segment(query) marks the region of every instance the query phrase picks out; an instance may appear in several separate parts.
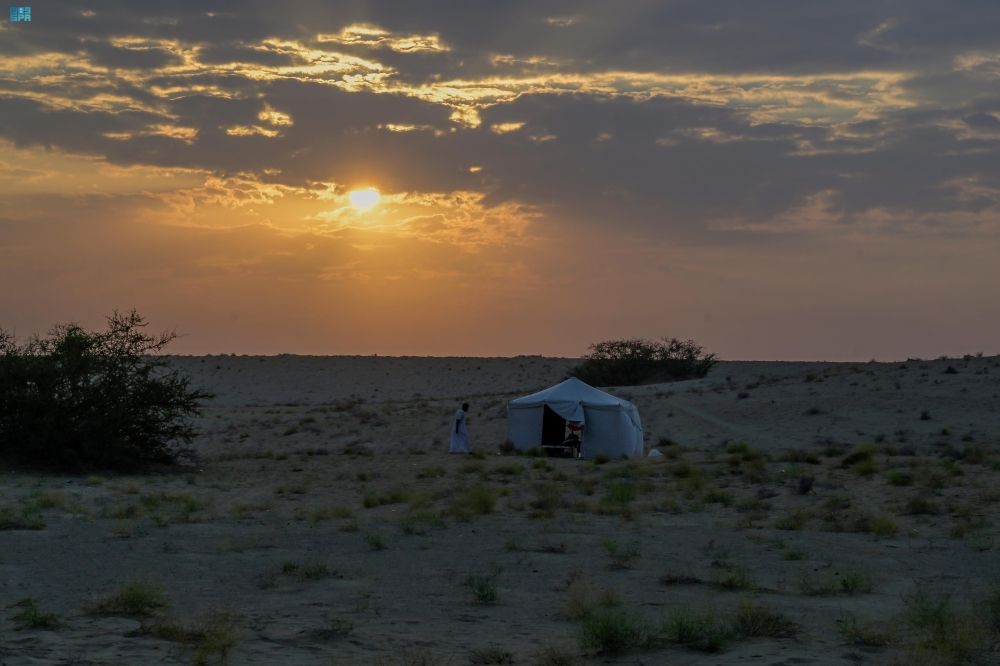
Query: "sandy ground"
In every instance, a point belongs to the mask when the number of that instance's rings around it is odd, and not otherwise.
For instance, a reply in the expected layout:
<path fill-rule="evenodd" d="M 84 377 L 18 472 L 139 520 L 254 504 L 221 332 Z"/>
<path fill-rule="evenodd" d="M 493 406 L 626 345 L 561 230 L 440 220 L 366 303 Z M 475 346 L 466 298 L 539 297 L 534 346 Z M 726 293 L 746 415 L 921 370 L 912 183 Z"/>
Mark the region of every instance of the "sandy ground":
<path fill-rule="evenodd" d="M 709 664 L 1000 663 L 987 597 L 1000 578 L 995 515 L 1000 497 L 1000 358 L 973 358 L 881 364 L 725 362 L 701 380 L 609 390 L 638 404 L 649 448 L 660 446 L 665 458 L 604 463 L 496 455 L 505 437 L 505 402 L 563 379 L 572 359 L 518 358 L 247 357 L 176 357 L 175 365 L 216 395 L 199 419 L 198 465 L 171 475 L 52 478 L 9 472 L 0 477 L 0 508 L 32 524 L 0 532 L 0 664 L 172 664 L 228 662 L 234 664 Z M 670 620 L 685 612 L 713 618 L 728 632 L 717 653 L 677 644 Z M 121 611 L 95 613 L 100 601 L 133 580 L 162 592 L 169 605 L 145 616 Z M 773 637 L 740 635 L 729 629 L 740 606 L 779 614 L 796 626 Z M 445 454 L 450 418 L 460 401 L 469 399 L 472 444 L 484 457 Z M 585 639 L 597 618 L 635 628 L 618 655 Z M 936 634 L 913 618 L 939 595 L 948 595 L 946 631 Z M 25 627 L 15 603 L 28 597 L 58 620 L 57 628 Z"/>

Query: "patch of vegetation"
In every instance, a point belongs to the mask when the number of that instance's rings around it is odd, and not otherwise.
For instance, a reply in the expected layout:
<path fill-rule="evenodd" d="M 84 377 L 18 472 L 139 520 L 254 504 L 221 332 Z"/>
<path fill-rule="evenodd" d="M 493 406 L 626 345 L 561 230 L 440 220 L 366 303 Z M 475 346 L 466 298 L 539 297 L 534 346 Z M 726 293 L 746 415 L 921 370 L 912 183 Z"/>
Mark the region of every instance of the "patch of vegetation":
<path fill-rule="evenodd" d="M 484 605 L 491 605 L 497 602 L 499 596 L 496 581 L 500 572 L 497 570 L 488 575 L 469 575 L 465 581 L 465 585 L 470 591 L 475 602 Z"/>
<path fill-rule="evenodd" d="M 919 586 L 913 594 L 905 598 L 904 618 L 910 631 L 907 653 L 910 658 L 918 663 L 964 664 L 991 663 L 989 656 L 1000 636 L 988 613 L 974 607 L 960 607 L 954 604 L 950 595 L 933 593 Z"/>
<path fill-rule="evenodd" d="M 873 461 L 876 453 L 875 447 L 869 443 L 856 448 L 851 452 L 844 456 L 841 463 L 842 467 L 851 467 L 859 463 Z"/>
<path fill-rule="evenodd" d="M 365 494 L 362 501 L 364 508 L 372 508 L 385 505 L 403 503 L 407 501 L 409 497 L 408 493 L 404 490 L 400 488 L 396 488 L 380 493 L 369 492 Z"/>
<path fill-rule="evenodd" d="M 91 614 L 109 616 L 136 617 L 140 618 L 150 616 L 157 611 L 170 607 L 170 603 L 161 587 L 152 583 L 140 581 L 134 581 L 125 584 L 109 595 L 93 602 L 87 610 Z"/>
<path fill-rule="evenodd" d="M 430 479 L 442 477 L 446 475 L 446 469 L 440 466 L 429 466 L 421 469 L 417 474 L 417 479 Z"/>
<path fill-rule="evenodd" d="M 784 462 L 815 465 L 820 464 L 820 458 L 816 453 L 809 451 L 798 449 L 786 451 L 781 457 L 780 460 Z"/>
<path fill-rule="evenodd" d="M 54 327 L 48 337 L 33 337 L 20 345 L 10 333 L 0 331 L 0 456 L 22 465 L 79 472 L 94 469 L 143 469 L 154 465 L 175 463 L 188 452 L 176 445 L 190 443 L 195 435 L 192 419 L 209 394 L 191 388 L 189 380 L 171 368 L 159 352 L 176 337 L 173 333 L 149 335 L 144 332 L 146 322 L 135 311 L 124 315 L 117 312 L 107 319 L 107 331 L 93 333 L 73 324 Z"/>
<path fill-rule="evenodd" d="M 894 469 L 887 472 L 886 477 L 890 485 L 901 487 L 913 485 L 913 475 L 907 471 L 898 469 Z"/>
<path fill-rule="evenodd" d="M 20 510 L 10 506 L 0 506 L 0 531 L 11 530 L 41 530 L 45 528 L 46 524 L 41 515 L 36 511 L 31 511 L 24 508 Z"/>
<path fill-rule="evenodd" d="M 712 581 L 713 585 L 720 590 L 734 591 L 751 590 L 755 588 L 755 584 L 751 573 L 746 567 L 729 564 L 725 564 L 719 568 Z"/>
<path fill-rule="evenodd" d="M 806 595 L 813 596 L 829 595 L 842 593 L 852 596 L 856 594 L 872 592 L 874 586 L 870 578 L 862 572 L 851 569 L 846 569 L 842 571 L 833 570 L 823 571 L 816 570 L 804 572 L 800 579 L 799 586 L 800 592 Z"/>
<path fill-rule="evenodd" d="M 581 662 L 580 657 L 574 652 L 566 648 L 555 646 L 546 646 L 540 650 L 535 659 L 534 664 L 537 666 L 578 666 Z"/>
<path fill-rule="evenodd" d="M 658 341 L 635 339 L 610 340 L 592 344 L 583 362 L 572 369 L 569 374 L 595 386 L 611 386 L 634 385 L 702 377 L 706 375 L 716 362 L 714 354 L 706 354 L 703 349 L 691 340 L 665 339 Z"/>
<path fill-rule="evenodd" d="M 736 611 L 733 620 L 733 631 L 737 637 L 745 639 L 761 637 L 774 638 L 778 639 L 795 637 L 800 629 L 799 625 L 782 614 L 766 607 L 749 601 L 743 601 Z"/>
<path fill-rule="evenodd" d="M 163 492 L 143 495 L 139 500 L 142 507 L 153 514 L 154 521 L 161 525 L 172 523 L 185 523 L 194 522 L 195 515 L 210 506 L 208 500 L 185 493 L 170 493 Z"/>
<path fill-rule="evenodd" d="M 187 623 L 173 619 L 163 619 L 144 628 L 149 634 L 162 639 L 182 644 L 185 648 L 193 653 L 193 663 L 197 666 L 206 666 L 210 663 L 225 663 L 239 638 L 234 622 L 227 614 L 215 614 L 195 622 Z"/>
<path fill-rule="evenodd" d="M 860 620 L 856 615 L 849 613 L 838 620 L 838 631 L 843 642 L 851 646 L 880 648 L 889 646 L 894 640 L 893 635 L 887 624 L 870 620 Z"/>
<path fill-rule="evenodd" d="M 445 523 L 439 512 L 431 510 L 411 510 L 400 518 L 398 523 L 402 532 L 409 535 L 421 534 L 426 534 L 430 529 L 435 528 L 443 527 Z"/>
<path fill-rule="evenodd" d="M 493 513 L 496 507 L 498 494 L 495 488 L 485 485 L 479 485 L 460 492 L 454 497 L 449 509 L 450 513 L 459 520 L 469 520 L 475 517 Z"/>
<path fill-rule="evenodd" d="M 731 627 L 711 610 L 699 610 L 688 607 L 679 607 L 673 609 L 668 615 L 664 624 L 663 631 L 665 638 L 668 642 L 684 646 L 694 650 L 711 653 L 721 652 L 733 636 Z"/>
<path fill-rule="evenodd" d="M 497 645 L 490 645 L 490 646 L 479 648 L 474 648 L 471 652 L 471 663 L 477 665 L 508 664 L 515 664 L 513 653 Z"/>
<path fill-rule="evenodd" d="M 372 532 L 366 532 L 364 535 L 364 539 L 366 544 L 370 550 L 377 551 L 385 550 L 387 547 L 385 540 L 380 534 Z"/>
<path fill-rule="evenodd" d="M 321 640 L 330 641 L 339 640 L 347 637 L 354 631 L 354 624 L 349 618 L 343 617 L 334 617 L 329 620 L 325 626 L 313 632 L 314 635 Z"/>
<path fill-rule="evenodd" d="M 51 630 L 57 629 L 62 625 L 56 614 L 43 612 L 38 606 L 35 600 L 30 598 L 25 598 L 9 606 L 17 611 L 9 617 L 20 630 L 36 630 L 40 629 Z"/>
<path fill-rule="evenodd" d="M 940 511 L 940 507 L 922 494 L 916 494 L 907 501 L 904 507 L 904 513 L 911 515 L 937 515 Z"/>
<path fill-rule="evenodd" d="M 560 485 L 556 483 L 546 482 L 533 485 L 533 497 L 528 504 L 532 510 L 531 518 L 547 518 L 552 517 L 557 509 L 564 505 L 564 501 Z"/>
<path fill-rule="evenodd" d="M 615 569 L 630 569 L 640 556 L 640 542 L 634 541 L 624 546 L 613 539 L 606 538 L 601 541 L 602 547 L 610 559 L 610 568 Z"/>
<path fill-rule="evenodd" d="M 300 582 L 313 581 L 340 575 L 331 570 L 326 564 L 320 563 L 314 563 L 300 564 L 290 561 L 283 564 L 281 568 L 281 573 Z"/>
<path fill-rule="evenodd" d="M 651 646 L 655 633 L 652 627 L 634 612 L 622 609 L 600 609 L 584 617 L 581 627 L 581 647 L 587 652 L 611 656 L 624 654 L 632 651 L 645 649 Z"/>
<path fill-rule="evenodd" d="M 621 605 L 621 597 L 613 591 L 608 589 L 601 591 L 583 579 L 576 579 L 567 586 L 564 614 L 571 620 L 581 620 L 601 608 L 613 608 Z"/>
<path fill-rule="evenodd" d="M 798 508 L 789 511 L 783 516 L 776 520 L 774 525 L 778 530 L 795 531 L 802 530 L 808 523 L 811 518 L 811 512 L 806 509 Z"/>

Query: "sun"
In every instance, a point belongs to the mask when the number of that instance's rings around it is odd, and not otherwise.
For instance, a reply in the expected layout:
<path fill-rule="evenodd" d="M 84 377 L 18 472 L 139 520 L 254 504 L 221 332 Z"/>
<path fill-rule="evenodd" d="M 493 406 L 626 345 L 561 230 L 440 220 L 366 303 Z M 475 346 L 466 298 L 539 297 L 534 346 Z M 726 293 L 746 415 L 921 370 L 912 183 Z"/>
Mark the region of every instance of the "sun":
<path fill-rule="evenodd" d="M 366 210 L 371 208 L 379 202 L 381 196 L 378 190 L 372 187 L 355 190 L 348 193 L 348 197 L 352 206 L 359 210 Z"/>

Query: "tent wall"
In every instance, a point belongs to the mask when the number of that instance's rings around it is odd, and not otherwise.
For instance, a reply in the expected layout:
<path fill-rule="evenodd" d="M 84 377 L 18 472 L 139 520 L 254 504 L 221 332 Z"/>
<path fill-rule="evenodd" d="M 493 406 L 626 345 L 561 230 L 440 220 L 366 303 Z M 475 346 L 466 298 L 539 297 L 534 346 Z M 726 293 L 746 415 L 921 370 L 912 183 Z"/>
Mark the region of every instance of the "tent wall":
<path fill-rule="evenodd" d="M 508 439 L 516 449 L 525 450 L 540 446 L 541 442 L 543 411 L 542 406 L 528 408 L 508 409 Z"/>
<path fill-rule="evenodd" d="M 622 409 L 603 409 L 585 408 L 586 422 L 581 453 L 584 458 L 590 459 L 599 454 L 615 459 L 625 456 L 630 457 L 634 455 L 635 445 L 635 430 L 627 412 Z"/>

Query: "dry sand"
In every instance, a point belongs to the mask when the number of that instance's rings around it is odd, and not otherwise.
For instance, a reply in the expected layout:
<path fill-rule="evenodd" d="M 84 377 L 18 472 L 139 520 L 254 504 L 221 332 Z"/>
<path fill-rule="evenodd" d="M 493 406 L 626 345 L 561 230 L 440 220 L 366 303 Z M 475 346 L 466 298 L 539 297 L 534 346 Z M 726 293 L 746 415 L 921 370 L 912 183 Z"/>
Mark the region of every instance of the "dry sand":
<path fill-rule="evenodd" d="M 198 467 L 172 475 L 80 478 L 4 473 L 0 506 L 45 524 L 43 528 L 0 530 L 0 664 L 183 664 L 219 656 L 202 637 L 181 635 L 176 625 L 217 626 L 231 664 L 781 664 L 936 663 L 917 644 L 929 635 L 908 622 L 920 591 L 949 594 L 974 658 L 1000 664 L 981 600 L 1000 579 L 995 518 L 1000 492 L 1000 359 L 976 358 L 879 364 L 725 362 L 701 380 L 610 390 L 638 404 L 649 448 L 663 443 L 667 458 L 601 463 L 495 455 L 505 436 L 505 401 L 562 380 L 572 359 L 521 358 L 241 357 L 176 357 L 174 363 L 215 395 L 199 420 Z M 745 602 L 777 612 L 799 625 L 794 638 L 734 637 L 713 654 L 671 644 L 661 626 L 678 608 L 713 614 L 723 623 Z M 616 657 L 582 643 L 584 612 L 604 601 L 617 606 L 591 614 L 621 613 L 647 625 L 653 640 Z M 146 619 L 93 614 L 93 605 L 128 581 L 142 581 L 162 590 L 171 605 Z M 469 400 L 472 444 L 485 458 L 446 455 L 449 418 L 463 398 Z M 60 619 L 58 629 L 19 629 L 10 605 L 27 597 Z M 483 577 L 483 594 L 495 586 L 495 603 L 477 603 L 468 577 Z M 797 492 L 802 476 L 815 481 L 807 494 Z M 845 631 L 853 618 L 864 631 Z"/>

